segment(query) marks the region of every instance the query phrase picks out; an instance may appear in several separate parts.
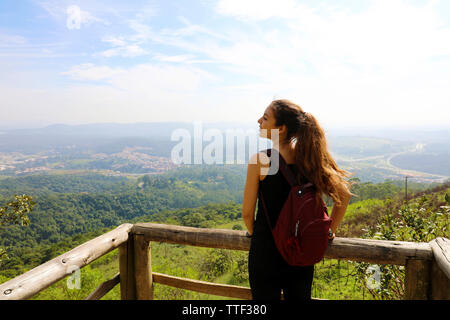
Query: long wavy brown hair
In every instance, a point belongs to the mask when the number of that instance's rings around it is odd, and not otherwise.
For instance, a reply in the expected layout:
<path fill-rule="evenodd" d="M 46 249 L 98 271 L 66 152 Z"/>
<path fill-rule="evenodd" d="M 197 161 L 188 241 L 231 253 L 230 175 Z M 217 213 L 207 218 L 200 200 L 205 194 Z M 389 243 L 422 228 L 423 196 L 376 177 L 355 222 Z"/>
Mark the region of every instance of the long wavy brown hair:
<path fill-rule="evenodd" d="M 295 162 L 299 169 L 299 175 L 297 178 L 300 184 L 308 181 L 315 185 L 318 197 L 326 195 L 332 198 L 335 204 L 340 204 L 340 191 L 344 187 L 349 190 L 351 184 L 345 179 L 352 175 L 348 172 L 339 168 L 329 152 L 324 130 L 313 115 L 304 111 L 300 106 L 286 99 L 274 100 L 270 105 L 274 113 L 276 121 L 276 126 L 280 126 L 285 125 L 287 129 L 286 140 L 279 143 L 293 143 L 295 138 Z"/>

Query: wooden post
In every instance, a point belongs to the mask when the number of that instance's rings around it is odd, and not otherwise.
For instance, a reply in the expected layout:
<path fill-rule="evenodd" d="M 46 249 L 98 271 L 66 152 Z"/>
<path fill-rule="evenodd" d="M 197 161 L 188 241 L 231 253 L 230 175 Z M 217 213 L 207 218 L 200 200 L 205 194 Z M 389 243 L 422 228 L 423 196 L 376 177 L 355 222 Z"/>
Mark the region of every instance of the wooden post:
<path fill-rule="evenodd" d="M 448 278 L 444 272 L 440 269 L 439 265 L 435 262 L 433 262 L 432 265 L 431 294 L 430 299 L 435 300 L 450 300 L 450 278 Z"/>
<path fill-rule="evenodd" d="M 134 234 L 134 257 L 136 288 L 136 298 L 139 300 L 153 300 L 153 288 L 151 260 L 151 256 L 150 241 L 145 239 L 144 235 L 140 234 Z"/>
<path fill-rule="evenodd" d="M 432 280 L 431 299 L 436 300 L 450 300 L 450 240 L 445 238 L 438 238 L 431 241 L 430 245 L 433 251 L 432 272 Z"/>
<path fill-rule="evenodd" d="M 407 259 L 405 269 L 406 269 L 405 280 L 405 294 L 404 298 L 407 300 L 428 300 L 430 296 L 431 286 L 431 261 L 427 260 L 417 259 Z"/>
<path fill-rule="evenodd" d="M 120 277 L 121 299 L 124 300 L 136 300 L 136 288 L 135 277 L 134 270 L 135 272 L 134 261 L 134 244 L 133 237 L 130 233 L 130 235 L 127 242 L 123 244 L 119 247 L 119 263 Z"/>

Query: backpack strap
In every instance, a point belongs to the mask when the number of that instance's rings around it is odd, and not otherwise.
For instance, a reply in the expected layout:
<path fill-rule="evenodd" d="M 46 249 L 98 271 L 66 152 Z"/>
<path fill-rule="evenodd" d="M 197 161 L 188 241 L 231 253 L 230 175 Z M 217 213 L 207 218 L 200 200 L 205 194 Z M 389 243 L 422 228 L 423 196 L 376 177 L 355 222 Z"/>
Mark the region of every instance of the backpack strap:
<path fill-rule="evenodd" d="M 272 228 L 273 229 L 271 224 L 270 219 L 266 205 L 262 194 L 262 190 L 260 186 L 259 187 L 259 197 L 262 203 L 265 214 L 270 229 L 272 232 Z"/>
<path fill-rule="evenodd" d="M 279 169 L 290 185 L 292 187 L 298 185 L 297 181 L 292 171 L 287 165 L 285 161 L 279 152 L 275 149 L 267 149 L 263 151 L 272 159 L 272 155 L 278 157 Z M 273 229 L 272 226 L 265 201 L 262 193 L 261 180 L 258 189 L 259 195 L 259 199 L 261 200 L 265 214 L 266 218 L 267 218 L 268 224 L 271 230 Z M 306 191 L 315 189 L 313 183 L 307 183 L 302 185 L 301 186 L 301 190 L 305 192 Z M 269 169 L 269 173 L 270 171 L 272 169 Z M 272 168 L 272 164 L 270 167 Z"/>
<path fill-rule="evenodd" d="M 299 185 L 296 178 L 294 174 L 287 164 L 284 159 L 279 152 L 275 149 L 268 149 L 264 150 L 272 160 L 272 155 L 278 157 L 279 168 L 281 172 L 290 185 L 291 187 Z M 308 182 L 308 183 L 301 185 L 300 186 L 302 190 L 306 190 L 306 188 L 310 188 L 315 186 L 312 183 Z"/>
<path fill-rule="evenodd" d="M 280 169 L 283 175 L 290 185 L 292 187 L 298 184 L 292 172 L 287 165 L 285 161 L 279 152 L 275 149 L 267 149 L 263 151 L 271 158 L 271 162 L 269 172 L 274 172 L 271 170 Z M 262 203 L 266 218 L 269 226 L 272 231 L 272 226 L 265 201 L 262 193 L 261 184 L 259 184 L 259 197 Z M 274 163 L 278 163 L 278 168 L 273 169 L 275 168 L 271 165 Z M 272 173 L 276 175 L 276 172 Z"/>
<path fill-rule="evenodd" d="M 270 230 L 272 231 L 273 228 L 272 227 L 266 204 L 263 197 L 261 185 L 261 181 L 259 181 L 258 191 L 259 193 L 259 198 L 263 206 L 263 211 L 264 209 L 265 214 Z M 265 149 L 267 150 L 263 150 L 269 157 L 270 159 L 272 149 Z M 272 168 L 272 167 L 270 164 L 269 172 L 271 172 Z"/>
<path fill-rule="evenodd" d="M 298 185 L 298 183 L 292 171 L 288 166 L 284 159 L 279 152 L 275 149 L 269 149 L 267 150 L 272 150 L 267 154 L 270 156 L 271 160 L 275 159 L 275 162 L 278 162 L 279 169 L 283 175 L 290 185 L 292 187 Z M 277 157 L 277 160 L 276 158 L 273 157 Z"/>

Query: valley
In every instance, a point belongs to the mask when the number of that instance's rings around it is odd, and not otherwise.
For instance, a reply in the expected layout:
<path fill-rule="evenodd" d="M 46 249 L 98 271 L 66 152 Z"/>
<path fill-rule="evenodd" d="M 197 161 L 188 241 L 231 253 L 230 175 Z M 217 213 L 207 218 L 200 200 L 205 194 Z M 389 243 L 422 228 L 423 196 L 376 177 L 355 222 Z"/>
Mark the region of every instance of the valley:
<path fill-rule="evenodd" d="M 188 132 L 193 129 L 187 124 L 174 123 L 160 124 L 147 124 L 125 125 L 53 126 L 37 129 L 9 130 L 0 135 L 0 176 L 23 176 L 31 174 L 55 174 L 98 173 L 110 176 L 140 176 L 150 174 L 161 174 L 186 165 L 174 163 L 171 159 L 171 152 L 178 142 L 171 141 L 171 133 L 175 130 L 183 128 Z M 446 181 L 450 176 L 450 136 L 445 133 L 427 133 L 411 131 L 394 134 L 389 138 L 371 133 L 373 135 L 342 135 L 337 131 L 328 137 L 329 147 L 338 164 L 362 181 L 381 182 L 388 180 L 403 180 L 406 176 L 418 182 L 439 183 Z M 249 137 L 245 138 L 245 164 L 249 158 Z M 224 132 L 228 129 L 226 124 L 214 124 Z M 203 141 L 201 146 L 204 151 L 207 144 Z M 224 155 L 228 149 L 224 145 Z M 253 128 L 243 126 L 244 130 Z M 261 145 L 262 139 L 257 144 Z"/>

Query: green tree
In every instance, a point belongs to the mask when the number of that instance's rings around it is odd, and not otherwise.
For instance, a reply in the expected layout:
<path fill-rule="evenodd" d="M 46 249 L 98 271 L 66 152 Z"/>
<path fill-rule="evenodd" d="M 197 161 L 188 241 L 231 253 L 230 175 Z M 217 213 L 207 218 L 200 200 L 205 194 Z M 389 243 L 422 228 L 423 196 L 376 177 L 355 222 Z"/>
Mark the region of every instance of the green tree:
<path fill-rule="evenodd" d="M 248 281 L 248 252 L 244 252 L 240 251 L 238 252 L 234 252 L 233 259 L 234 260 L 232 272 L 232 276 L 230 280 L 231 284 L 235 285 L 239 285 L 243 283 L 244 282 Z"/>
<path fill-rule="evenodd" d="M 202 272 L 203 272 L 208 280 L 212 280 L 222 275 L 226 272 L 229 271 L 232 266 L 232 258 L 229 250 L 221 249 L 211 250 L 207 255 L 204 260 L 201 267 Z"/>
<path fill-rule="evenodd" d="M 29 220 L 28 215 L 32 210 L 35 203 L 31 196 L 25 195 L 15 195 L 14 198 L 16 199 L 11 201 L 4 206 L 0 208 L 0 226 L 9 225 L 15 224 L 25 226 L 29 225 Z M 0 248 L 0 264 L 3 259 L 7 258 L 6 250 L 4 248 Z"/>

